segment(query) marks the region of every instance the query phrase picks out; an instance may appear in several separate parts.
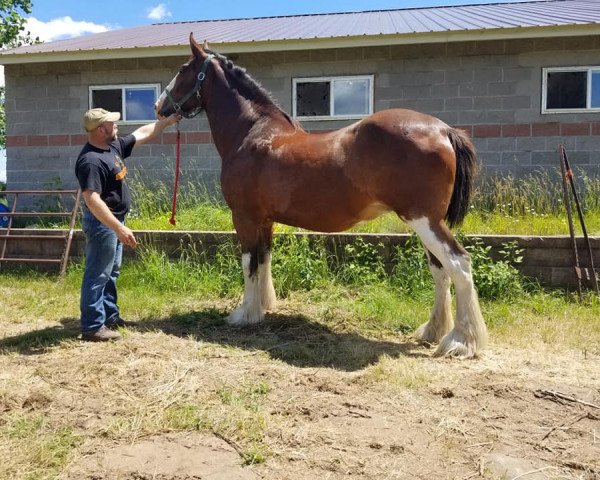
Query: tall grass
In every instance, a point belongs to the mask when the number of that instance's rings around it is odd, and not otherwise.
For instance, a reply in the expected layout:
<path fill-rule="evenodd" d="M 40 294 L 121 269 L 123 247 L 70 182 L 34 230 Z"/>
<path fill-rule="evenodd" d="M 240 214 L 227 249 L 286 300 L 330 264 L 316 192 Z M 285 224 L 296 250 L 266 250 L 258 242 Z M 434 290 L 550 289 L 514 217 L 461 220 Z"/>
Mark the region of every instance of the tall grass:
<path fill-rule="evenodd" d="M 558 169 L 549 169 L 520 177 L 509 175 L 485 178 L 474 190 L 470 211 L 459 231 L 470 234 L 525 234 L 538 235 L 569 234 L 564 204 L 562 184 Z M 221 196 L 218 186 L 190 182 L 183 184 L 179 190 L 177 208 L 177 224 L 174 228 L 168 221 L 171 213 L 172 187 L 162 182 L 134 176 L 131 180 L 133 196 L 133 209 L 127 223 L 134 229 L 169 229 L 229 231 L 234 229 L 230 211 Z M 591 176 L 576 168 L 574 177 L 589 233 L 593 235 L 600 235 L 600 176 Z M 357 225 L 349 231 L 361 233 L 410 233 L 409 227 L 392 212 L 369 222 Z M 290 232 L 298 229 L 276 224 L 276 232 Z"/>
<path fill-rule="evenodd" d="M 412 235 L 406 245 L 398 246 L 386 265 L 381 250 L 384 246 L 368 243 L 359 238 L 354 243 L 339 246 L 343 251 L 336 254 L 329 249 L 322 240 L 288 234 L 283 234 L 275 237 L 272 270 L 278 297 L 287 297 L 297 291 L 311 291 L 326 287 L 336 286 L 360 290 L 372 285 L 384 285 L 403 294 L 414 296 L 431 292 L 432 286 L 427 259 L 416 235 Z M 234 241 L 224 241 L 213 255 L 194 245 L 183 247 L 177 260 L 168 259 L 165 253 L 150 247 L 141 250 L 138 260 L 132 262 L 121 274 L 120 285 L 125 288 L 155 289 L 164 292 L 192 292 L 204 295 L 225 297 L 242 293 L 242 279 L 239 262 L 239 248 Z M 492 260 L 489 248 L 478 242 L 467 246 L 473 260 L 474 276 L 481 297 L 490 299 L 527 292 L 531 287 L 514 266 L 521 261 L 520 251 L 514 245 L 506 244 L 502 260 Z"/>
<path fill-rule="evenodd" d="M 502 215 L 517 216 L 542 215 L 560 215 L 565 212 L 563 190 L 560 174 L 556 169 L 535 172 L 537 173 L 517 178 L 510 174 L 499 177 L 490 177 L 486 179 L 475 189 L 471 207 L 476 211 L 484 213 L 498 213 Z M 590 176 L 583 171 L 575 171 L 575 180 L 577 184 L 578 194 L 583 210 L 591 214 L 600 212 L 600 176 Z"/>

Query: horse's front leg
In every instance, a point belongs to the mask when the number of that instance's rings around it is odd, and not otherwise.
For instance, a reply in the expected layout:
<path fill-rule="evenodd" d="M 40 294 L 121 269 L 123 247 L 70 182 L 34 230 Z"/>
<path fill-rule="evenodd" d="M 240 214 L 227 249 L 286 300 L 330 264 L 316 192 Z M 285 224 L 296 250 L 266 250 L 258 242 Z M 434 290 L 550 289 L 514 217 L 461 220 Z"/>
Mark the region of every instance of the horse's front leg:
<path fill-rule="evenodd" d="M 244 280 L 244 293 L 241 305 L 228 316 L 228 323 L 239 326 L 254 324 L 262 322 L 266 310 L 274 306 L 275 296 L 271 278 L 270 263 L 270 246 L 272 225 L 269 225 L 267 238 L 265 238 L 265 229 L 257 224 L 246 219 L 239 219 L 234 214 L 234 222 L 242 248 L 242 265 Z"/>
<path fill-rule="evenodd" d="M 269 223 L 262 226 L 260 230 L 260 238 L 259 242 L 264 250 L 264 255 L 259 255 L 258 274 L 259 287 L 261 298 L 261 304 L 263 309 L 269 311 L 274 310 L 276 306 L 276 293 L 273 285 L 271 269 L 273 224 Z"/>

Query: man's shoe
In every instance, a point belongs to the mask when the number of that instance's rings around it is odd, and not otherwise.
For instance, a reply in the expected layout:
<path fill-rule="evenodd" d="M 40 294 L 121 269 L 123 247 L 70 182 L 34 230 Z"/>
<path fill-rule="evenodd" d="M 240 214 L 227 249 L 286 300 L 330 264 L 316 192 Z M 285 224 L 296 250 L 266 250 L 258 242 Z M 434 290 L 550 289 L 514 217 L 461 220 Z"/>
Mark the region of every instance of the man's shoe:
<path fill-rule="evenodd" d="M 109 324 L 104 325 L 109 329 L 113 330 L 117 330 L 119 328 L 123 328 L 131 326 L 133 324 L 130 322 L 126 321 L 120 317 L 118 317 L 117 320 Z"/>
<path fill-rule="evenodd" d="M 101 328 L 95 331 L 82 333 L 82 340 L 86 341 L 99 342 L 103 342 L 117 340 L 121 338 L 121 336 L 118 332 L 110 330 L 106 326 L 102 326 Z"/>

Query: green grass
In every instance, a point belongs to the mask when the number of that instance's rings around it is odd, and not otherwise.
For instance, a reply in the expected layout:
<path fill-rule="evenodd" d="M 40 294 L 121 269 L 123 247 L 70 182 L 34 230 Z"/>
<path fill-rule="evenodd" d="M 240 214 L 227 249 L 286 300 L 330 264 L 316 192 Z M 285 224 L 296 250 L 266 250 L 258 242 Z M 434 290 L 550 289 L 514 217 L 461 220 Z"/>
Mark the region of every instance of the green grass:
<path fill-rule="evenodd" d="M 488 178 L 474 189 L 470 212 L 458 231 L 465 234 L 550 235 L 569 235 L 569 230 L 561 181 L 557 171 L 552 169 L 518 178 L 510 176 Z M 179 230 L 230 231 L 234 229 L 230 211 L 218 193 L 219 187 L 200 187 L 191 183 L 182 186 L 178 197 L 177 224 L 173 227 L 169 222 L 171 211 L 171 188 L 164 183 L 143 181 L 133 178 L 132 184 L 134 195 L 134 208 L 128 220 L 129 226 L 135 230 Z M 581 203 L 589 235 L 600 235 L 600 177 L 588 175 L 575 169 L 576 186 Z M 410 228 L 393 213 L 389 213 L 371 221 L 356 225 L 350 232 L 369 233 L 408 233 Z M 299 229 L 282 225 L 275 225 L 277 232 L 291 232 Z M 574 203 L 573 216 L 577 234 L 582 233 Z"/>
<path fill-rule="evenodd" d="M 298 304 L 301 312 L 305 303 L 317 310 L 316 318 L 325 323 L 336 322 L 337 328 L 377 336 L 410 332 L 427 319 L 433 296 L 433 287 L 424 253 L 415 236 L 391 255 L 392 267 L 385 270 L 376 246 L 360 241 L 346 247 L 343 260 L 329 254 L 323 243 L 309 244 L 306 238 L 284 235 L 276 238 L 273 262 L 274 283 L 279 297 Z M 168 259 L 164 253 L 149 248 L 141 252 L 139 259 L 126 261 L 119 279 L 120 299 L 124 312 L 132 312 L 139 319 L 172 315 L 182 325 L 195 322 L 195 315 L 188 316 L 190 299 L 206 299 L 234 306 L 244 290 L 236 244 L 232 241 L 223 243 L 214 258 L 191 248 L 182 250 L 179 260 Z M 517 317 L 522 316 L 529 325 L 530 319 L 569 318 L 569 311 L 576 311 L 584 318 L 589 318 L 589 311 L 599 313 L 600 303 L 592 294 L 580 305 L 570 293 L 560 290 L 546 291 L 520 274 L 513 265 L 519 261 L 520 253 L 513 245 L 506 245 L 503 259 L 493 261 L 489 255 L 489 248 L 477 243 L 468 247 L 473 263 L 474 280 L 484 307 L 494 313 L 485 316 L 491 328 L 503 329 L 508 325 L 514 326 Z M 82 264 L 73 264 L 69 269 L 65 278 L 57 283 L 54 276 L 37 273 L 24 269 L 4 273 L 0 278 L 0 294 L 11 314 L 10 323 L 28 323 L 52 314 L 54 318 L 70 318 L 76 323 Z M 20 339 L 24 342 L 39 349 L 68 337 L 69 333 L 59 328 L 31 332 Z M 600 330 L 598 322 L 584 324 L 592 331 Z M 219 322 L 222 314 L 216 311 L 214 321 Z"/>
<path fill-rule="evenodd" d="M 14 448 L 11 457 L 4 460 L 4 468 L 7 478 L 42 479 L 53 479 L 65 467 L 75 449 L 81 445 L 83 440 L 80 436 L 74 433 L 72 428 L 68 426 L 52 425 L 40 415 L 29 414 L 24 416 L 11 416 L 3 418 L 0 424 L 0 438 L 6 438 Z"/>

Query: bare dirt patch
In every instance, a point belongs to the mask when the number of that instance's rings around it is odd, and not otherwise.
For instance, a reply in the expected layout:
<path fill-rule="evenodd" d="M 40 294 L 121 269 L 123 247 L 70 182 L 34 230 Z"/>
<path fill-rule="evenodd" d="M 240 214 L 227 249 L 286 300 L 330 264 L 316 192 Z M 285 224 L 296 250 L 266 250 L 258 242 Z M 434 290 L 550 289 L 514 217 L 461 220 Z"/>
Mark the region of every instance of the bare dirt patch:
<path fill-rule="evenodd" d="M 598 479 L 600 475 L 600 357 L 590 353 L 554 349 L 551 345 L 537 344 L 525 349 L 492 343 L 481 359 L 466 361 L 431 358 L 431 350 L 413 343 L 408 337 L 368 338 L 354 331 L 327 327 L 302 317 L 281 314 L 268 316 L 265 323 L 252 329 L 233 329 L 223 324 L 221 312 L 206 308 L 177 318 L 146 319 L 126 332 L 124 340 L 111 344 L 86 344 L 75 339 L 77 325 L 74 319 L 34 326 L 42 336 L 51 330 L 56 340 L 40 348 L 30 324 L 0 326 L 0 427 L 5 433 L 16 418 L 44 417 L 49 432 L 67 427 L 79 438 L 58 478 L 71 479 L 355 479 L 493 479 L 497 478 Z M 6 478 L 27 478 L 27 446 L 6 433 L 7 444 L 0 444 Z"/>
<path fill-rule="evenodd" d="M 96 446 L 88 445 L 86 454 L 69 468 L 67 478 L 80 479 L 122 479 L 135 478 L 139 480 L 151 479 L 188 480 L 204 479 L 219 480 L 251 480 L 258 477 L 250 470 L 241 467 L 238 453 L 227 442 L 210 435 L 203 435 L 192 431 L 181 434 L 166 434 L 161 436 L 141 439 L 132 444 L 106 446 L 101 443 Z"/>

